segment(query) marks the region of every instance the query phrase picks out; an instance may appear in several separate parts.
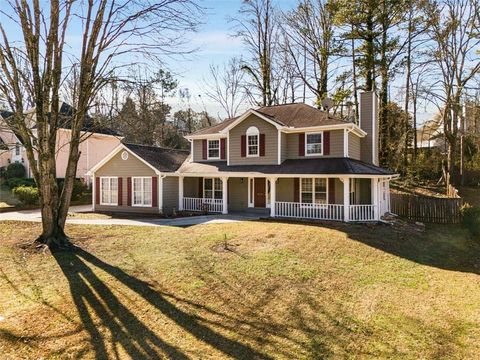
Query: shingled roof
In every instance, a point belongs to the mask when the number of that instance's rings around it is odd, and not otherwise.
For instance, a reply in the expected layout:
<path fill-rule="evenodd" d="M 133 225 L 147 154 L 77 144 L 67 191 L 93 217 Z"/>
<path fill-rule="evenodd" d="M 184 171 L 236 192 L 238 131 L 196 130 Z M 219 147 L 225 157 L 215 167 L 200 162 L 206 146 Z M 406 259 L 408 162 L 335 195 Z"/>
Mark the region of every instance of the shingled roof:
<path fill-rule="evenodd" d="M 328 125 L 346 124 L 347 122 L 331 115 L 319 109 L 303 103 L 294 103 L 290 104 L 278 105 L 261 107 L 255 110 L 257 112 L 280 125 L 281 126 L 298 128 Z M 201 135 L 214 134 L 220 132 L 240 117 L 236 117 L 227 119 L 220 123 L 200 130 L 191 135 Z"/>
<path fill-rule="evenodd" d="M 174 172 L 179 169 L 182 164 L 188 158 L 189 151 L 152 146 L 124 143 L 127 148 L 144 160 L 156 169 L 162 172 Z"/>
<path fill-rule="evenodd" d="M 261 174 L 294 175 L 303 174 L 326 175 L 340 174 L 349 175 L 372 175 L 383 176 L 394 175 L 394 172 L 362 161 L 349 158 L 320 158 L 318 159 L 291 159 L 285 160 L 281 165 L 234 165 L 227 166 L 226 161 L 199 163 L 201 162 L 185 162 L 179 170 L 180 174 L 181 173 L 212 174 L 226 172 L 233 173 L 238 172 L 257 173 Z"/>

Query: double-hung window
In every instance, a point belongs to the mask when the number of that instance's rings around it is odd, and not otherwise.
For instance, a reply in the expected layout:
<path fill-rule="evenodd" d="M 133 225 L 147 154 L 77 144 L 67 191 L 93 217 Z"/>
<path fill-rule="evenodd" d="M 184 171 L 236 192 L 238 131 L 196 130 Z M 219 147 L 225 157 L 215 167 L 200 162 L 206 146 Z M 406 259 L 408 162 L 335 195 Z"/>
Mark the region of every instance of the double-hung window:
<path fill-rule="evenodd" d="M 208 140 L 208 159 L 220 159 L 220 140 Z"/>
<path fill-rule="evenodd" d="M 327 179 L 323 178 L 302 178 L 301 181 L 300 195 L 301 203 L 314 204 L 328 204 L 327 189 Z"/>
<path fill-rule="evenodd" d="M 323 153 L 323 149 L 322 145 L 323 139 L 323 133 L 321 132 L 319 133 L 306 133 L 305 136 L 305 153 L 307 156 L 310 155 L 322 155 Z"/>
<path fill-rule="evenodd" d="M 133 206 L 152 206 L 152 177 L 133 177 L 132 180 L 133 185 L 132 189 L 133 193 Z"/>
<path fill-rule="evenodd" d="M 205 178 L 204 181 L 204 198 L 211 199 L 223 199 L 222 181 L 221 179 L 217 178 Z"/>
<path fill-rule="evenodd" d="M 21 149 L 19 144 L 16 144 L 15 147 L 15 156 L 20 156 L 20 149 Z"/>
<path fill-rule="evenodd" d="M 247 145 L 246 143 L 247 152 L 247 156 L 250 157 L 258 157 L 259 155 L 259 129 L 253 126 L 248 128 L 246 133 L 246 137 Z"/>
<path fill-rule="evenodd" d="M 114 206 L 118 205 L 118 177 L 101 177 L 100 187 L 101 201 L 101 205 L 114 205 Z"/>

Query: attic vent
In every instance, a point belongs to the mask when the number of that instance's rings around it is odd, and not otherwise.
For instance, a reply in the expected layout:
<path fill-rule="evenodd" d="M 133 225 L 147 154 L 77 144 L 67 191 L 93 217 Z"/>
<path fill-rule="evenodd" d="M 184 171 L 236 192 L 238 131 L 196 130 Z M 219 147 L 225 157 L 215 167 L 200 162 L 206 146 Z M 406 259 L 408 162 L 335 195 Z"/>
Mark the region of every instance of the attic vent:
<path fill-rule="evenodd" d="M 128 153 L 127 151 L 123 151 L 121 155 L 122 160 L 128 160 Z"/>

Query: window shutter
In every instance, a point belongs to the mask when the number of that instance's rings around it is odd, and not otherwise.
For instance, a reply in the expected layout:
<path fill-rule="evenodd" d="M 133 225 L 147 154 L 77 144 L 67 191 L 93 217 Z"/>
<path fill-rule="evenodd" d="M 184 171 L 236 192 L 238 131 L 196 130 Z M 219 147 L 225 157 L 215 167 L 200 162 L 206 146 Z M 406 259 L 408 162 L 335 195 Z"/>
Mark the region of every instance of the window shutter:
<path fill-rule="evenodd" d="M 100 185 L 100 179 L 101 178 L 97 177 L 95 179 L 95 200 L 96 204 L 100 204 L 100 190 L 101 192 Z"/>
<path fill-rule="evenodd" d="M 300 189 L 299 182 L 299 178 L 294 178 L 294 197 L 293 195 L 294 202 L 299 202 L 300 200 L 299 201 L 300 193 L 299 195 Z"/>
<path fill-rule="evenodd" d="M 260 134 L 260 139 L 259 137 L 260 142 L 259 147 L 260 156 L 265 156 L 265 134 Z"/>
<path fill-rule="evenodd" d="M 330 131 L 326 131 L 324 132 L 323 133 L 323 155 L 330 155 Z"/>
<path fill-rule="evenodd" d="M 205 161 L 207 158 L 207 152 L 208 148 L 207 150 L 208 143 L 206 139 L 204 139 L 202 145 L 202 157 Z"/>
<path fill-rule="evenodd" d="M 132 204 L 132 181 L 131 177 L 127 177 L 127 206 L 131 206 Z"/>
<path fill-rule="evenodd" d="M 223 137 L 220 141 L 220 147 L 221 159 L 226 159 L 226 139 L 224 138 Z"/>
<path fill-rule="evenodd" d="M 204 178 L 200 177 L 198 179 L 198 196 L 199 198 L 203 198 L 203 179 Z"/>
<path fill-rule="evenodd" d="M 152 207 L 157 207 L 158 205 L 158 179 L 155 175 L 153 178 L 152 176 Z"/>
<path fill-rule="evenodd" d="M 335 204 L 335 178 L 329 178 L 328 181 L 328 203 L 331 204 Z"/>
<path fill-rule="evenodd" d="M 301 156 L 305 156 L 305 133 L 300 133 L 298 134 L 299 138 L 298 140 L 299 146 L 299 151 L 298 155 Z"/>
<path fill-rule="evenodd" d="M 123 202 L 123 179 L 124 178 L 120 177 L 118 179 L 118 206 L 122 206 Z"/>
<path fill-rule="evenodd" d="M 246 135 L 241 135 L 241 157 L 246 157 Z"/>

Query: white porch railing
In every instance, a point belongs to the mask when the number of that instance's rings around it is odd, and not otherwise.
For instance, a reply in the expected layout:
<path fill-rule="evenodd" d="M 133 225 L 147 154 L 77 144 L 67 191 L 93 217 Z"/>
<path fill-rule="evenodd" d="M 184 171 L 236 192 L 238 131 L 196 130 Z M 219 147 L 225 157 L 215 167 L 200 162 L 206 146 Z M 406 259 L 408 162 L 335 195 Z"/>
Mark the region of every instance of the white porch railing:
<path fill-rule="evenodd" d="M 309 203 L 287 202 L 277 202 L 275 204 L 275 216 L 280 217 L 296 218 L 311 219 L 344 221 L 343 205 L 331 204 L 313 204 Z"/>
<path fill-rule="evenodd" d="M 183 210 L 188 211 L 202 211 L 214 213 L 221 213 L 223 209 L 223 199 L 200 198 L 196 198 L 184 197 L 183 200 Z"/>
<path fill-rule="evenodd" d="M 352 221 L 372 221 L 376 220 L 375 217 L 375 212 L 376 205 L 351 205 L 349 206 L 350 210 L 350 216 L 349 220 Z"/>

